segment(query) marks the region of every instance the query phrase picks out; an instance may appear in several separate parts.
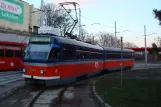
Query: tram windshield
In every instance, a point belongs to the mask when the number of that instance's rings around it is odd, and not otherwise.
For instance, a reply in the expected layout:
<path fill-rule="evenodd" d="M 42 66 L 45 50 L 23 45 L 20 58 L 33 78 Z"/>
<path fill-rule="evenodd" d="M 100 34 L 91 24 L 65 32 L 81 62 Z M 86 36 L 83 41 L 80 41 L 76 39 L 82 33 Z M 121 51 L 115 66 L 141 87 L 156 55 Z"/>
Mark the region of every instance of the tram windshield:
<path fill-rule="evenodd" d="M 34 60 L 47 60 L 48 58 L 49 53 L 51 49 L 50 44 L 31 44 L 26 48 L 25 53 L 25 58 L 24 56 L 25 59 Z"/>

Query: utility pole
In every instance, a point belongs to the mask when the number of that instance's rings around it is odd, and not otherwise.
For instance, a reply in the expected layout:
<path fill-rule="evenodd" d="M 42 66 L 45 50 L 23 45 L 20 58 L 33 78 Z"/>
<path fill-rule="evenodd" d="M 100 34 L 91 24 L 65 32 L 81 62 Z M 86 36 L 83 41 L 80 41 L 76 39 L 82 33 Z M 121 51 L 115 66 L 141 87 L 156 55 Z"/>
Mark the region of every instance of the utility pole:
<path fill-rule="evenodd" d="M 94 43 L 94 35 L 93 37 L 93 45 Z"/>
<path fill-rule="evenodd" d="M 121 82 L 120 83 L 122 88 L 122 83 L 123 85 L 122 81 L 122 77 L 123 65 L 123 60 L 122 62 L 123 56 L 122 57 L 123 49 L 123 38 L 121 36 L 121 64 L 120 62 L 121 70 Z"/>
<path fill-rule="evenodd" d="M 115 48 L 117 48 L 117 43 L 116 32 L 116 20 L 115 22 Z"/>
<path fill-rule="evenodd" d="M 144 30 L 145 42 L 145 66 L 147 66 L 147 50 L 146 37 L 146 26 L 144 24 Z"/>
<path fill-rule="evenodd" d="M 79 7 L 79 40 L 82 35 L 82 31 L 81 22 L 81 9 Z"/>
<path fill-rule="evenodd" d="M 41 6 L 40 11 L 41 9 L 40 16 L 40 27 L 44 26 L 43 25 L 44 17 L 44 12 L 41 10 L 43 10 L 44 2 L 45 1 L 41 0 Z"/>

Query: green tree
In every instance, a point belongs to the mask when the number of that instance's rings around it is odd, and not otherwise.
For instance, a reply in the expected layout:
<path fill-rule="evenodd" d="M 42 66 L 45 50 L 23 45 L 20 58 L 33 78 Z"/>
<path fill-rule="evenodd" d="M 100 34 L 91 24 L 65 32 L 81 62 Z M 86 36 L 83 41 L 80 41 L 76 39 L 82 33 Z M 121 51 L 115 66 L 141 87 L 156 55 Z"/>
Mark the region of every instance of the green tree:
<path fill-rule="evenodd" d="M 153 60 L 156 61 L 158 57 L 158 53 L 159 51 L 157 46 L 154 42 L 152 45 L 152 52 Z"/>
<path fill-rule="evenodd" d="M 155 16 L 155 18 L 159 20 L 159 25 L 161 25 L 161 10 L 153 9 L 153 12 Z"/>

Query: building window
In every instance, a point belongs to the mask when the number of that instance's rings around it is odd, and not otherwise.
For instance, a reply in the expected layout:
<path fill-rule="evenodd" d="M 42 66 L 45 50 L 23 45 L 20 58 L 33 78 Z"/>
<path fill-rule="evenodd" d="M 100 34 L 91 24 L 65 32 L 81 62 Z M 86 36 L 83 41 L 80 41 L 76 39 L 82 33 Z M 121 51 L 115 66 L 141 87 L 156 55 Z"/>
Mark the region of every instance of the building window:
<path fill-rule="evenodd" d="M 33 28 L 34 32 L 33 30 L 34 33 L 38 33 L 38 29 L 39 27 L 38 26 L 34 26 L 34 30 Z"/>
<path fill-rule="evenodd" d="M 31 33 L 32 32 L 32 28 L 30 26 L 29 28 L 29 32 Z"/>

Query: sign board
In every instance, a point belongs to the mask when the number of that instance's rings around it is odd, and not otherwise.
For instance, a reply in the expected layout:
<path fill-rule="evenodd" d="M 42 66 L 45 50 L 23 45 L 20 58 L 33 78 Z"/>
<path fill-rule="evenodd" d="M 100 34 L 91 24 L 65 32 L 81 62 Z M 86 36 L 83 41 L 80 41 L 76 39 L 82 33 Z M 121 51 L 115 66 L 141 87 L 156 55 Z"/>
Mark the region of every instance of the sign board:
<path fill-rule="evenodd" d="M 22 24 L 24 20 L 24 15 L 23 17 L 24 11 L 24 5 L 21 3 L 14 0 L 0 0 L 0 19 L 9 20 L 7 21 L 16 22 Z"/>
<path fill-rule="evenodd" d="M 30 42 L 51 42 L 51 38 L 49 37 L 32 37 L 30 40 Z"/>

